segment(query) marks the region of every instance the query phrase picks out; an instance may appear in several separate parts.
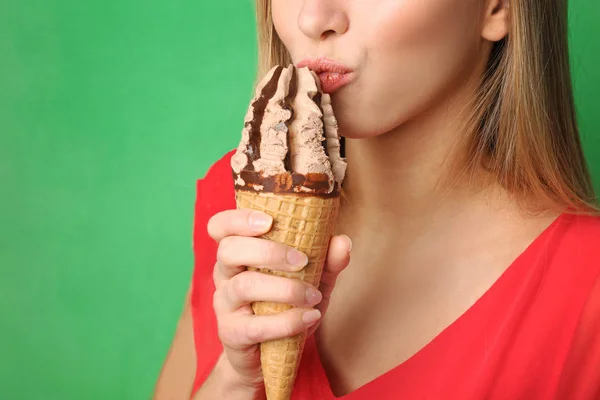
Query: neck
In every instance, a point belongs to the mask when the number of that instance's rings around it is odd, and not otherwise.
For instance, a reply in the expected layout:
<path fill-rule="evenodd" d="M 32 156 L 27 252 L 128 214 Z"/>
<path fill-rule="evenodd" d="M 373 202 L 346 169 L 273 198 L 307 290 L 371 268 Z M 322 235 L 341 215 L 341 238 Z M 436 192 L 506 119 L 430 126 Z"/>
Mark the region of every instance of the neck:
<path fill-rule="evenodd" d="M 464 256 L 472 253 L 475 245 L 482 249 L 490 248 L 515 249 L 540 233 L 556 215 L 552 212 L 539 215 L 540 219 L 525 227 L 525 218 L 519 203 L 482 168 L 466 174 L 456 173 L 466 168 L 457 161 L 465 159 L 464 148 L 459 139 L 463 133 L 459 118 L 446 107 L 444 113 L 432 114 L 427 118 L 410 122 L 395 131 L 368 139 L 346 141 L 348 169 L 343 192 L 341 213 L 337 233 L 349 235 L 357 245 L 353 255 L 362 262 L 372 265 L 411 264 L 449 265 L 449 259 L 464 260 Z M 441 253 L 431 250 L 444 248 Z"/>
<path fill-rule="evenodd" d="M 343 188 L 342 208 L 339 231 L 354 236 L 386 238 L 396 246 L 406 237 L 408 243 L 417 235 L 432 237 L 441 235 L 447 238 L 458 235 L 468 235 L 464 227 L 468 225 L 471 233 L 476 236 L 494 226 L 499 229 L 509 221 L 523 220 L 523 211 L 527 214 L 532 211 L 540 215 L 547 213 L 521 209 L 522 203 L 518 203 L 481 165 L 467 168 L 469 159 L 465 134 L 474 106 L 473 98 L 478 80 L 472 78 L 463 80 L 464 85 L 457 85 L 457 89 L 443 101 L 390 132 L 367 139 L 346 139 L 347 173 Z"/>
<path fill-rule="evenodd" d="M 464 102 L 455 101 L 440 105 L 436 110 L 404 124 L 395 130 L 369 139 L 346 139 L 346 152 L 348 163 L 348 172 L 344 187 L 346 198 L 346 206 L 365 214 L 371 219 L 381 217 L 389 220 L 392 215 L 394 219 L 412 218 L 440 213 L 447 209 L 448 212 L 460 212 L 460 208 L 470 207 L 472 202 L 480 198 L 487 188 L 492 189 L 494 185 L 486 185 L 486 175 L 482 169 L 472 174 L 458 174 L 465 166 L 458 161 L 465 158 L 464 144 L 461 140 L 468 112 Z"/>

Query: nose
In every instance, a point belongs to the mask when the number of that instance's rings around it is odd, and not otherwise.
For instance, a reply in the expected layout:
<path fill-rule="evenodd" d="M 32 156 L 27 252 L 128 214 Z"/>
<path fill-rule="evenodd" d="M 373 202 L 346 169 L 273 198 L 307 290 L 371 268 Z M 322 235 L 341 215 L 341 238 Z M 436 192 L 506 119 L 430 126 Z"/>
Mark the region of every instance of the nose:
<path fill-rule="evenodd" d="M 301 31 L 308 37 L 315 40 L 324 40 L 333 35 L 337 35 L 345 33 L 349 27 L 349 20 L 346 11 L 342 5 L 345 0 L 305 0 L 298 18 L 298 25 Z"/>

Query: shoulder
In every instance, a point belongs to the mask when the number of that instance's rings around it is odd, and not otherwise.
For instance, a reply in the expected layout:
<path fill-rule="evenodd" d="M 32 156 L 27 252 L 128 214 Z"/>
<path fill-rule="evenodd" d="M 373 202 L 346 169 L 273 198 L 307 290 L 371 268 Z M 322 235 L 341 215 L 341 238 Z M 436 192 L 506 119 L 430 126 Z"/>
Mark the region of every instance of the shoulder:
<path fill-rule="evenodd" d="M 600 273 L 600 216 L 565 214 L 557 222 L 557 229 L 561 234 L 559 245 L 557 249 L 558 255 L 563 259 L 568 259 L 571 264 L 577 264 L 590 267 Z"/>
<path fill-rule="evenodd" d="M 546 320 L 561 321 L 565 328 L 574 328 L 583 321 L 578 319 L 587 309 L 599 300 L 597 287 L 600 287 L 600 217 L 569 214 L 562 214 L 547 231 L 543 240 L 539 241 L 537 248 L 527 260 L 527 276 L 535 277 L 531 280 L 531 298 L 535 305 L 540 317 Z"/>
<path fill-rule="evenodd" d="M 571 289 L 557 294 L 565 300 L 582 295 L 581 308 L 571 310 L 572 317 L 576 319 L 576 328 L 570 338 L 568 356 L 565 361 L 560 387 L 566 398 L 597 399 L 600 394 L 600 369 L 596 366 L 600 365 L 600 217 L 586 216 L 568 216 L 563 223 L 568 226 L 562 240 L 560 253 L 563 264 L 563 269 L 572 271 L 574 285 L 567 285 Z"/>
<path fill-rule="evenodd" d="M 594 320 L 598 330 L 595 334 L 600 335 L 600 216 L 569 215 L 562 221 L 567 227 L 560 244 L 559 254 L 563 270 L 571 270 L 570 274 L 576 282 L 576 290 L 584 294 L 585 302 L 584 310 L 595 310 L 588 316 Z M 583 317 L 582 321 L 588 319 Z"/>
<path fill-rule="evenodd" d="M 538 240 L 538 245 L 535 252 L 531 252 L 527 262 L 536 266 L 536 276 L 540 279 L 540 283 L 553 293 L 559 291 L 574 294 L 568 298 L 561 301 L 565 308 L 570 301 L 581 300 L 589 289 L 591 284 L 600 277 L 600 217 L 574 214 L 562 214 Z"/>
<path fill-rule="evenodd" d="M 544 286 L 552 289 L 552 293 L 556 294 L 561 293 L 565 296 L 560 301 L 566 311 L 575 304 L 582 304 L 590 295 L 595 284 L 600 278 L 600 217 L 574 214 L 564 214 L 556 220 L 549 240 L 543 252 L 539 254 L 541 263 Z"/>
<path fill-rule="evenodd" d="M 576 321 L 576 328 L 571 336 L 569 356 L 566 360 L 562 384 L 563 392 L 577 396 L 571 398 L 591 399 L 600 394 L 600 371 L 597 367 L 600 363 L 600 217 L 596 216 L 568 215 L 561 222 L 565 231 L 560 244 L 559 254 L 564 270 L 571 270 L 570 275 L 574 284 L 569 286 L 566 280 L 563 285 L 570 288 L 562 294 L 563 301 L 581 296 L 581 307 L 571 310 Z"/>
<path fill-rule="evenodd" d="M 529 368 L 532 363 L 538 363 L 537 371 L 531 373 L 547 383 L 556 380 L 551 389 L 557 392 L 551 398 L 566 399 L 598 399 L 595 395 L 600 387 L 600 370 L 595 366 L 600 365 L 600 288 L 600 217 L 569 214 L 563 214 L 551 225 L 526 259 L 524 273 L 515 285 L 520 290 L 512 290 L 510 296 L 523 307 L 518 314 L 519 325 L 515 349 L 516 365 Z"/>
<path fill-rule="evenodd" d="M 234 197 L 234 186 L 230 163 L 232 157 L 235 151 L 231 151 L 212 164 L 206 173 L 204 178 L 197 180 L 197 187 L 196 211 L 217 210 L 230 208 Z"/>
<path fill-rule="evenodd" d="M 196 187 L 196 196 L 194 226 L 194 243 L 196 244 L 205 232 L 206 224 L 212 215 L 225 210 L 235 208 L 235 196 L 233 178 L 230 165 L 230 161 L 235 151 L 230 151 L 223 156 L 211 165 L 206 173 L 204 178 L 197 180 Z"/>

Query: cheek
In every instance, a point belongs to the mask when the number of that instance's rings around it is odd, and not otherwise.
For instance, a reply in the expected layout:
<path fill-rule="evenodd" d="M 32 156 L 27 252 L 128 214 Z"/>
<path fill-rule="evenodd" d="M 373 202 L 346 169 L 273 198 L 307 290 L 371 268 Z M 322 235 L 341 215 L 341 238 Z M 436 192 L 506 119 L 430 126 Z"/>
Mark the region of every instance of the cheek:
<path fill-rule="evenodd" d="M 412 118 L 445 95 L 451 86 L 459 81 L 470 65 L 476 64 L 473 59 L 477 55 L 478 43 L 477 24 L 478 8 L 473 0 L 381 0 L 371 4 L 370 13 L 364 5 L 355 9 L 355 26 L 356 37 L 366 53 L 360 81 L 337 99 L 337 111 L 342 131 L 350 137 L 373 136 L 390 130 Z"/>
<path fill-rule="evenodd" d="M 300 0 L 271 0 L 271 13 L 275 30 L 277 34 L 287 49 L 290 50 L 295 49 L 301 37 L 298 27 L 298 18 L 302 5 Z"/>
<path fill-rule="evenodd" d="M 372 40 L 375 36 L 380 38 L 380 42 L 392 45 L 396 43 L 405 43 L 424 44 L 441 35 L 447 35 L 467 30 L 474 31 L 476 27 L 477 18 L 480 8 L 480 0 L 375 0 L 371 6 L 362 2 L 356 2 L 360 4 L 356 8 L 357 13 L 366 13 L 366 17 L 362 17 L 362 27 L 370 26 L 373 35 L 369 35 Z"/>

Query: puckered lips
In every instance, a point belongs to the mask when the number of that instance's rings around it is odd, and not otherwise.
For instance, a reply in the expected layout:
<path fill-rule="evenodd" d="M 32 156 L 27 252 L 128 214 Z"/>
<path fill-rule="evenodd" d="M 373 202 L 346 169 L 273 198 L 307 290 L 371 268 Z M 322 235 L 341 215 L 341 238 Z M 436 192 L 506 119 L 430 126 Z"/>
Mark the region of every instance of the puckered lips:
<path fill-rule="evenodd" d="M 352 82 L 355 75 L 351 69 L 343 64 L 327 58 L 322 57 L 320 58 L 308 58 L 301 61 L 296 65 L 300 68 L 303 67 L 307 67 L 311 70 L 316 73 L 320 81 L 322 91 L 329 94 L 333 93 Z"/>

